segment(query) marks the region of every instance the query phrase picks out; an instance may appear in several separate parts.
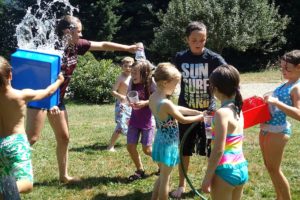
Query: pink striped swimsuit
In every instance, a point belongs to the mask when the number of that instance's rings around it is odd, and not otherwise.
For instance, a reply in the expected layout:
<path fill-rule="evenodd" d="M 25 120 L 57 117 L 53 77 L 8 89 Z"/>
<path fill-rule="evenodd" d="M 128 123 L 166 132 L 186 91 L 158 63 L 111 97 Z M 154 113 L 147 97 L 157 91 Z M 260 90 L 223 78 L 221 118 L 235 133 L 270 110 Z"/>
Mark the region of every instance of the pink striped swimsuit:
<path fill-rule="evenodd" d="M 247 166 L 248 164 L 244 156 L 243 151 L 242 144 L 243 146 L 243 137 L 244 139 L 243 133 L 237 133 L 233 134 L 227 134 L 226 139 L 225 149 L 223 154 L 217 167 L 215 173 L 228 183 L 234 186 L 240 185 L 245 183 L 248 179 L 248 170 Z M 214 122 L 213 123 L 212 141 L 215 139 Z"/>

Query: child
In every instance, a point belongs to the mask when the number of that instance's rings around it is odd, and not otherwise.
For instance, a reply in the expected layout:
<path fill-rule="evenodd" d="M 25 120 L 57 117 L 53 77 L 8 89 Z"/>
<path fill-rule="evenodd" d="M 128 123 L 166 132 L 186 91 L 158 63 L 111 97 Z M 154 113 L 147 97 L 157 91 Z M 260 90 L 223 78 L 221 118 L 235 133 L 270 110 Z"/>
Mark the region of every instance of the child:
<path fill-rule="evenodd" d="M 37 90 L 26 89 L 20 90 L 13 89 L 10 83 L 12 79 L 12 69 L 7 60 L 0 56 L 0 133 L 0 178 L 8 176 L 12 176 L 16 179 L 19 192 L 23 193 L 30 192 L 33 187 L 33 179 L 31 159 L 30 145 L 27 139 L 24 126 L 24 118 L 26 110 L 26 104 L 28 101 L 39 100 L 44 98 L 53 94 L 64 80 L 62 74 L 59 75 L 57 81 L 49 86 L 45 89 Z"/>
<path fill-rule="evenodd" d="M 280 63 L 282 74 L 287 81 L 275 89 L 272 96 L 265 97 L 265 101 L 275 107 L 271 120 L 261 125 L 261 129 L 259 138 L 261 150 L 265 165 L 268 171 L 274 186 L 276 193 L 276 199 L 281 200 L 290 200 L 291 198 L 290 187 L 287 179 L 281 169 L 281 163 L 285 146 L 290 138 L 291 132 L 291 125 L 286 119 L 287 115 L 297 120 L 300 120 L 300 74 L 300 50 L 294 50 L 287 53 L 281 58 Z"/>
<path fill-rule="evenodd" d="M 240 79 L 238 70 L 230 65 L 224 65 L 215 69 L 209 77 L 211 91 L 220 102 L 222 106 L 215 113 L 213 120 L 212 132 L 213 140 L 213 145 L 207 168 L 206 174 L 202 183 L 202 191 L 206 193 L 210 192 L 213 200 L 223 199 L 224 200 L 236 200 L 241 199 L 244 184 L 248 179 L 248 173 L 247 162 L 244 157 L 242 148 L 243 140 L 243 128 L 244 124 L 243 115 L 241 111 L 242 103 L 242 97 L 239 88 Z"/>
<path fill-rule="evenodd" d="M 130 80 L 131 80 L 131 67 L 134 61 L 134 59 L 130 57 L 126 57 L 122 59 L 122 71 L 121 75 L 117 78 L 117 80 L 112 89 L 112 94 L 117 100 L 115 106 L 115 118 L 116 124 L 117 124 L 108 147 L 108 151 L 110 151 L 114 152 L 115 150 L 114 146 L 121 133 L 125 135 L 127 134 L 128 126 L 129 121 L 131 112 L 131 108 L 127 103 L 127 98 L 126 96 Z"/>
<path fill-rule="evenodd" d="M 67 88 L 71 80 L 73 73 L 77 66 L 77 61 L 78 55 L 83 55 L 88 51 L 125 51 L 133 53 L 139 49 L 136 45 L 125 45 L 112 42 L 102 41 L 90 41 L 85 39 L 81 39 L 82 35 L 82 28 L 83 26 L 79 18 L 70 15 L 66 15 L 59 20 L 56 31 L 59 38 L 63 41 L 67 43 L 62 59 L 61 71 L 64 72 L 65 79 L 64 83 L 60 87 L 60 104 L 51 108 L 48 112 L 43 109 L 30 106 L 27 110 L 26 125 L 26 132 L 31 145 L 35 144 L 41 136 L 41 132 L 47 117 L 55 135 L 56 143 L 56 152 L 59 174 L 59 180 L 63 183 L 71 183 L 80 181 L 80 178 L 70 176 L 68 172 L 68 147 L 70 138 L 68 117 L 68 113 L 64 101 L 64 97 Z"/>
<path fill-rule="evenodd" d="M 185 30 L 186 39 L 189 49 L 177 53 L 175 57 L 175 64 L 177 68 L 182 74 L 180 96 L 179 94 L 178 105 L 197 110 L 202 111 L 209 109 L 209 110 L 213 110 L 215 106 L 215 101 L 209 90 L 209 83 L 208 81 L 210 73 L 217 67 L 226 63 L 220 55 L 206 48 L 205 47 L 207 36 L 207 28 L 202 22 L 194 21 L 189 23 Z M 183 145 L 183 160 L 182 160 L 184 168 L 188 171 L 190 158 L 195 151 L 195 145 L 197 149 L 197 153 L 203 156 L 209 156 L 210 150 L 210 146 L 209 144 L 210 140 L 206 143 L 205 131 L 203 122 L 194 127 Z M 172 197 L 176 198 L 180 198 L 185 190 L 186 183 L 180 164 L 179 167 L 179 184 L 178 189 L 172 192 Z M 191 124 L 183 124 L 179 123 L 180 140 L 182 140 L 184 134 Z"/>
<path fill-rule="evenodd" d="M 127 149 L 135 165 L 136 169 L 135 173 L 129 177 L 129 181 L 133 181 L 138 179 L 145 178 L 145 171 L 141 161 L 141 159 L 137 150 L 137 144 L 141 134 L 141 139 L 142 147 L 143 151 L 146 155 L 151 156 L 152 149 L 152 145 L 154 134 L 154 127 L 152 123 L 152 115 L 149 106 L 148 107 L 150 94 L 155 91 L 155 86 L 152 80 L 151 70 L 151 66 L 149 61 L 145 60 L 140 60 L 135 62 L 132 66 L 132 70 L 131 74 L 132 78 L 128 91 L 134 90 L 138 92 L 139 101 L 135 103 L 130 103 L 132 110 L 130 119 L 129 124 L 127 136 Z"/>
<path fill-rule="evenodd" d="M 152 200 L 161 199 L 159 200 L 168 199 L 169 186 L 170 174 L 174 166 L 179 163 L 179 129 L 176 120 L 184 124 L 203 120 L 202 112 L 175 105 L 170 101 L 168 97 L 173 94 L 174 91 L 181 78 L 180 72 L 170 63 L 160 63 L 157 68 L 154 75 L 154 78 L 157 85 L 157 89 L 150 97 L 149 102 L 149 106 L 156 120 L 157 133 L 156 134 L 153 146 L 152 157 L 154 161 L 158 162 L 160 170 L 160 175 L 154 185 L 152 196 Z M 194 116 L 182 116 L 185 115 L 196 115 Z"/>

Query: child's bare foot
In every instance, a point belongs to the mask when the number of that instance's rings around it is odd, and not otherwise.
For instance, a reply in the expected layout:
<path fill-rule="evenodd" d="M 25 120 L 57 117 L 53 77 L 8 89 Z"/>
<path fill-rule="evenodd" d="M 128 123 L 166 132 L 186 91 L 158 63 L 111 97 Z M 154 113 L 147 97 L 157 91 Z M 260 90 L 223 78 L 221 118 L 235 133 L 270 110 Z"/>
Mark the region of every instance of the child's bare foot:
<path fill-rule="evenodd" d="M 176 190 L 172 192 L 171 193 L 170 195 L 172 198 L 179 199 L 182 197 L 184 192 L 185 192 L 185 188 L 183 187 L 178 187 L 177 190 Z"/>
<path fill-rule="evenodd" d="M 62 182 L 64 184 L 70 184 L 79 182 L 82 180 L 78 177 L 72 177 L 68 176 L 66 177 L 60 178 L 60 182 Z"/>
<path fill-rule="evenodd" d="M 116 151 L 114 147 L 108 147 L 107 150 L 111 152 L 115 152 Z"/>

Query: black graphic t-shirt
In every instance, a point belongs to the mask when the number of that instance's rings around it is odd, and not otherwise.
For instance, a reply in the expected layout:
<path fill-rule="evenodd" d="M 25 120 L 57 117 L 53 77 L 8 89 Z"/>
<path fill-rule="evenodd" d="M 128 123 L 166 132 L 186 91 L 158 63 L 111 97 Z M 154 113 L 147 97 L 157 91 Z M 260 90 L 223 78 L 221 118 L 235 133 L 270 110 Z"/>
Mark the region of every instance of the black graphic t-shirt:
<path fill-rule="evenodd" d="M 211 95 L 209 89 L 209 76 L 214 69 L 223 64 L 226 64 L 225 60 L 218 54 L 206 48 L 205 47 L 203 54 L 199 55 L 195 55 L 189 50 L 182 51 L 177 53 L 175 57 L 175 64 L 178 69 L 182 74 L 181 85 L 181 89 L 178 102 L 178 105 L 184 106 L 190 108 L 196 109 L 201 111 L 207 109 L 211 104 L 215 104 L 214 99 Z"/>

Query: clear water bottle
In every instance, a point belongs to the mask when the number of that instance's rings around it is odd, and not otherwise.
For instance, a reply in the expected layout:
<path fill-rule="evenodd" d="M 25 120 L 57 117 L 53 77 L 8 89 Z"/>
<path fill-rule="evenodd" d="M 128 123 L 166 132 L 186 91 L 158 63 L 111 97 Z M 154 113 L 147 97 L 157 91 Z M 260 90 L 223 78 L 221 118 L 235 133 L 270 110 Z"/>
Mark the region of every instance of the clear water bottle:
<path fill-rule="evenodd" d="M 144 50 L 144 47 L 142 42 L 140 42 L 136 44 L 138 48 L 138 49 L 135 53 L 135 59 L 138 60 L 145 60 L 146 58 Z"/>

